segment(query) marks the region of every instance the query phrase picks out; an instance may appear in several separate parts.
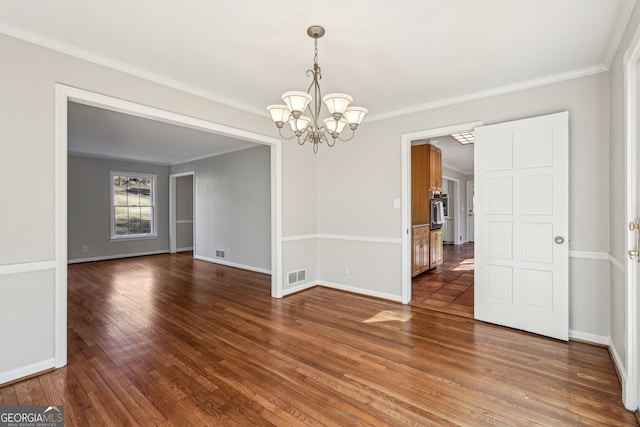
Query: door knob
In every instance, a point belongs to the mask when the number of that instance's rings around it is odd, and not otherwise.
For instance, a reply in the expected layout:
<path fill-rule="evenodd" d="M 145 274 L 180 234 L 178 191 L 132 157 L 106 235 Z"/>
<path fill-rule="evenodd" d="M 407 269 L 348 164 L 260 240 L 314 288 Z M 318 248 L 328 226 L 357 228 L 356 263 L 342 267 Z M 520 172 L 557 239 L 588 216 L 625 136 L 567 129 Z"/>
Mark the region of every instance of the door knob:
<path fill-rule="evenodd" d="M 563 238 L 565 237 L 560 236 L 556 236 L 554 239 L 555 243 L 558 244 L 563 244 L 565 239 Z"/>

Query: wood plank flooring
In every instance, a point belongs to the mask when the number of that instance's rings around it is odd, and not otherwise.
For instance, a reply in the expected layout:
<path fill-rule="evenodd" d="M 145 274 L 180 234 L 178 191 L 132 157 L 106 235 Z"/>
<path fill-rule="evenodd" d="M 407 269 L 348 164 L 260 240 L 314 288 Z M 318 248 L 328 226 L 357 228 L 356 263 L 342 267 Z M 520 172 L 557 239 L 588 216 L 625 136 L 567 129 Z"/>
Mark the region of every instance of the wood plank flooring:
<path fill-rule="evenodd" d="M 637 425 L 633 414 L 623 409 L 619 384 L 606 349 L 575 342 L 565 343 L 442 313 L 318 287 L 280 300 L 270 298 L 270 277 L 199 261 L 182 254 L 69 265 L 69 364 L 65 368 L 0 388 L 0 405 L 65 405 L 66 426 L 185 426 L 189 425 L 260 426 L 339 426 L 362 425 L 380 426 L 521 425 L 567 426 L 586 425 Z"/>

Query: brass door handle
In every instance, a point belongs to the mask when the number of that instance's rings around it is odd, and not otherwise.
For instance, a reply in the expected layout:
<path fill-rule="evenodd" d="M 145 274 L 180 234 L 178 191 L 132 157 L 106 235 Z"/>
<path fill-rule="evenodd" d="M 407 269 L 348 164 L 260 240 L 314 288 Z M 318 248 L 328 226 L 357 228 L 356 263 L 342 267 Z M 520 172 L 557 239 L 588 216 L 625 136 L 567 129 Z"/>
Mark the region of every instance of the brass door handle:
<path fill-rule="evenodd" d="M 640 217 L 635 221 L 631 221 L 629 224 L 629 230 L 632 232 L 636 231 L 636 246 L 635 244 L 636 249 L 632 249 L 627 252 L 631 260 L 633 257 L 637 257 L 640 264 Z"/>
<path fill-rule="evenodd" d="M 564 237 L 560 236 L 556 236 L 554 239 L 555 243 L 558 244 L 563 244 L 565 240 Z"/>

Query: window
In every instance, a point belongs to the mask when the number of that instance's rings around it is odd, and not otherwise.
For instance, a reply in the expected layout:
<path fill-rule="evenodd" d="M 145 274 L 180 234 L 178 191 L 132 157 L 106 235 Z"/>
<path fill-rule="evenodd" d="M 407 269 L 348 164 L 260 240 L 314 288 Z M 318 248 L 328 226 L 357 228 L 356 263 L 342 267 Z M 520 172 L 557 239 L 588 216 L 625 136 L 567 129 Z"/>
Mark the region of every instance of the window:
<path fill-rule="evenodd" d="M 155 193 L 156 175 L 116 172 L 111 171 L 111 239 L 156 237 L 155 225 Z"/>

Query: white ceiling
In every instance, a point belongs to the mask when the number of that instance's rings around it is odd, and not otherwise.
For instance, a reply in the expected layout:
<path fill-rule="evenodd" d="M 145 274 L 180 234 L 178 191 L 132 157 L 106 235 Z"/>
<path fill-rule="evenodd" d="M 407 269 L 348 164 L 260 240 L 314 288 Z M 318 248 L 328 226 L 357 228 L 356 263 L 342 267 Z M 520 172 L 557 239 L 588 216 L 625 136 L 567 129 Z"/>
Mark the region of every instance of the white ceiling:
<path fill-rule="evenodd" d="M 184 2 L 164 0 L 115 0 L 99 2 L 82 0 L 50 0 L 30 1 L 0 0 L 0 32 L 41 44 L 266 116 L 265 105 L 280 102 L 280 94 L 287 90 L 306 90 L 310 82 L 305 73 L 313 65 L 313 40 L 306 35 L 306 27 L 315 24 L 323 25 L 328 32 L 319 41 L 319 63 L 323 71 L 321 85 L 323 93 L 345 92 L 354 96 L 354 104 L 370 109 L 368 121 L 535 84 L 604 71 L 608 68 L 636 0 L 407 0 L 385 1 L 359 0 L 324 0 L 320 2 L 245 0 L 222 2 L 199 0 Z"/>
<path fill-rule="evenodd" d="M 470 175 L 474 173 L 474 148 L 473 144 L 463 145 L 450 136 L 445 136 L 447 135 L 430 139 L 429 143 L 441 149 L 442 151 L 442 166 L 466 175 Z"/>
<path fill-rule="evenodd" d="M 68 106 L 68 151 L 72 153 L 114 158 L 144 161 L 171 165 L 256 146 L 256 144 L 216 134 L 94 107 L 70 102 Z"/>

